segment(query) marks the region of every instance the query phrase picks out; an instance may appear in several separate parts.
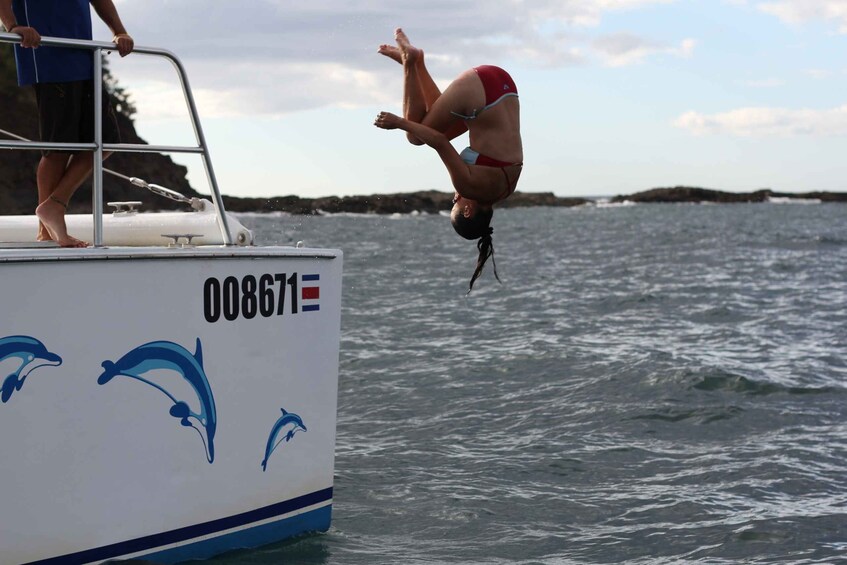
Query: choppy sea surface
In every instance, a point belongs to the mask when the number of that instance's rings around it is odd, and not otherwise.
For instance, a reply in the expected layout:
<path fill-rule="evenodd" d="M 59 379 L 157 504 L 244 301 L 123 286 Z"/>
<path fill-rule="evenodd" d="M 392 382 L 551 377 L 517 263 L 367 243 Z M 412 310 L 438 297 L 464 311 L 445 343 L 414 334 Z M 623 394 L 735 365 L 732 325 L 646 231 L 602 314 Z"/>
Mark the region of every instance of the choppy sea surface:
<path fill-rule="evenodd" d="M 847 563 L 847 205 L 740 204 L 736 205 L 654 205 L 500 210 L 493 221 L 499 285 L 489 266 L 470 296 L 465 293 L 475 260 L 475 246 L 454 235 L 445 216 L 244 216 L 262 243 L 342 248 L 345 255 L 334 510 L 331 531 L 252 551 L 235 552 L 210 561 L 217 564 L 652 563 Z"/>

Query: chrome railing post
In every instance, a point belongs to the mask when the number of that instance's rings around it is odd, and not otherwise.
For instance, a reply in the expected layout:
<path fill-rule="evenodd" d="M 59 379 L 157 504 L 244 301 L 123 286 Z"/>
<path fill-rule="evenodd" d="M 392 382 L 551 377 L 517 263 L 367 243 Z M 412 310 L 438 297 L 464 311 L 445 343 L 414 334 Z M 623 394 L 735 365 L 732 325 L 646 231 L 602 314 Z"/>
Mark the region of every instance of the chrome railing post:
<path fill-rule="evenodd" d="M 218 222 L 224 243 L 228 245 L 233 245 L 233 241 L 226 216 L 221 193 L 218 186 L 211 159 L 199 118 L 194 98 L 188 81 L 187 74 L 178 58 L 168 52 L 167 56 L 176 69 L 180 80 L 185 100 L 189 110 L 197 144 L 203 150 L 202 155 L 207 176 L 213 198 L 213 203 L 216 209 Z"/>
<path fill-rule="evenodd" d="M 93 234 L 93 246 L 98 247 L 103 247 L 103 142 L 102 119 L 103 90 L 102 57 L 100 48 L 93 49 L 94 75 L 93 85 L 94 93 L 94 142 L 96 146 L 93 155 L 92 190 Z"/>

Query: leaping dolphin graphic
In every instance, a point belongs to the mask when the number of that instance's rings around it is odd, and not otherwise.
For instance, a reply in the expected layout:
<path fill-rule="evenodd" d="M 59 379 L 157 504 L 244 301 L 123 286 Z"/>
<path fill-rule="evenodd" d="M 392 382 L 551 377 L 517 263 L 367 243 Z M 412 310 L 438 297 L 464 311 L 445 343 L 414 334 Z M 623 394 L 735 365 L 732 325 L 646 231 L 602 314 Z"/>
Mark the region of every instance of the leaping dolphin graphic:
<path fill-rule="evenodd" d="M 214 460 L 214 439 L 217 423 L 215 401 L 203 367 L 201 341 L 197 337 L 195 354 L 193 355 L 183 347 L 173 342 L 161 341 L 150 342 L 134 349 L 115 362 L 105 361 L 101 364 L 105 371 L 98 377 L 98 384 L 102 385 L 107 383 L 118 374 L 136 379 L 157 389 L 167 396 L 173 403 L 169 411 L 170 415 L 179 419 L 183 426 L 194 428 L 200 436 L 206 450 L 207 461 L 211 464 Z M 147 372 L 162 369 L 176 371 L 194 390 L 200 402 L 200 414 L 192 412 L 186 402 L 180 400 L 161 386 L 141 376 Z M 203 432 L 192 423 L 192 419 L 198 422 L 205 431 L 205 439 Z"/>
<path fill-rule="evenodd" d="M 261 464 L 264 472 L 266 469 L 269 458 L 275 449 L 284 441 L 290 441 L 298 430 L 308 431 L 299 415 L 287 412 L 284 408 L 281 408 L 282 416 L 278 418 L 272 428 L 267 441 L 265 452 L 265 457 Z M 282 430 L 287 427 L 285 434 Z"/>
<path fill-rule="evenodd" d="M 28 375 L 37 368 L 44 366 L 58 366 L 62 364 L 62 358 L 56 354 L 48 351 L 42 342 L 32 337 L 16 335 L 0 338 L 0 362 L 13 357 L 19 358 L 21 364 L 18 368 L 5 378 L 0 389 L 0 399 L 4 404 L 9 400 L 14 391 L 20 391 Z"/>

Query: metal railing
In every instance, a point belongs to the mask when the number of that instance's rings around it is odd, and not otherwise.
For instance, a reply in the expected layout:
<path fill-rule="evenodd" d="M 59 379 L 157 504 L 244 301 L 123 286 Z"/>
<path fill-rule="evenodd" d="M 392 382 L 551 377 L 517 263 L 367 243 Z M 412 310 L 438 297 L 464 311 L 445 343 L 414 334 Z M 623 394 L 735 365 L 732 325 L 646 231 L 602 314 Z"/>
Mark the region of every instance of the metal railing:
<path fill-rule="evenodd" d="M 218 186 L 210 156 L 186 73 L 181 61 L 172 52 L 163 49 L 144 47 L 134 47 L 133 54 L 149 55 L 163 57 L 172 63 L 177 72 L 188 109 L 197 145 L 193 146 L 173 146 L 134 144 L 104 144 L 102 137 L 102 101 L 103 89 L 97 86 L 102 82 L 102 50 L 117 51 L 115 43 L 47 37 L 41 37 L 41 46 L 84 49 L 91 50 L 93 55 L 95 85 L 94 92 L 94 141 L 90 143 L 65 143 L 0 140 L 0 149 L 90 151 L 94 152 L 92 180 L 93 245 L 102 248 L 103 232 L 103 152 L 170 153 L 198 154 L 202 156 L 215 208 L 219 228 L 225 245 L 234 245 L 229 228 L 220 191 Z M 21 38 L 18 34 L 0 33 L 0 43 L 20 43 Z"/>

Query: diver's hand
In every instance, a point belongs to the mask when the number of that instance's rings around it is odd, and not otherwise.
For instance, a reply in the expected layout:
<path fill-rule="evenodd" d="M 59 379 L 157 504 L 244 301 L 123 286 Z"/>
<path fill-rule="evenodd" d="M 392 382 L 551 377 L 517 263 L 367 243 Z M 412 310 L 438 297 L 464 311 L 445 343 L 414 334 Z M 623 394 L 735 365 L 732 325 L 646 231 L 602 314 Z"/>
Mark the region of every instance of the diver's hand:
<path fill-rule="evenodd" d="M 389 112 L 380 112 L 377 116 L 374 122 L 374 125 L 382 129 L 397 129 L 400 125 L 403 119 Z"/>

